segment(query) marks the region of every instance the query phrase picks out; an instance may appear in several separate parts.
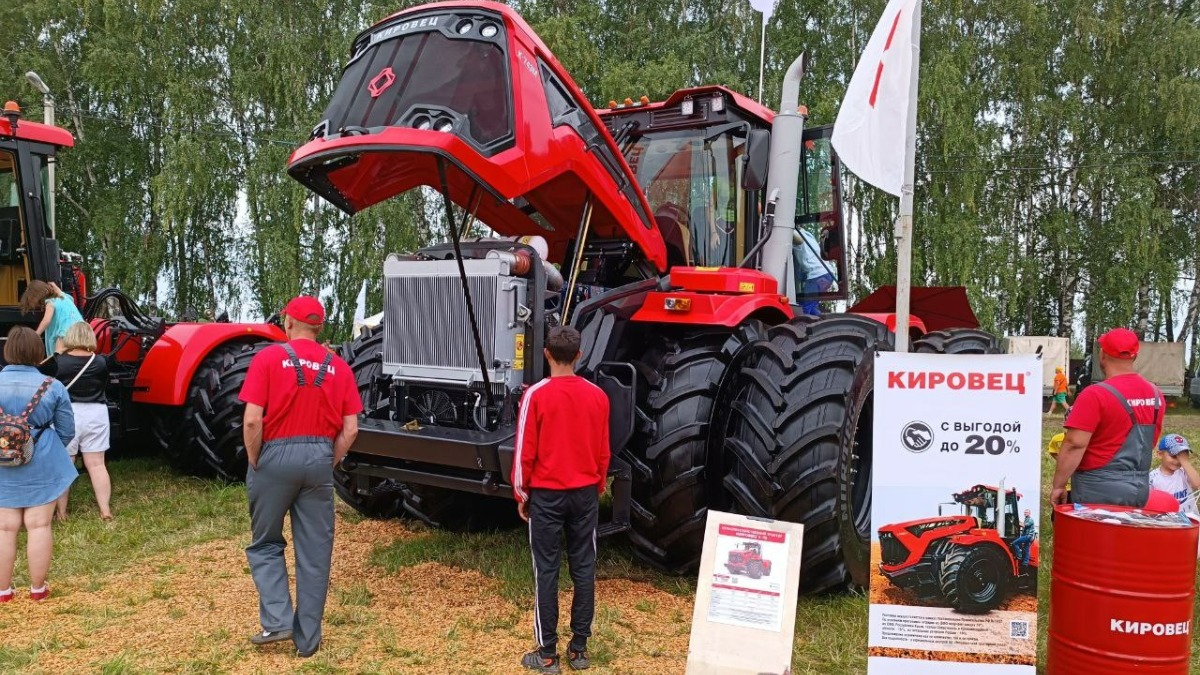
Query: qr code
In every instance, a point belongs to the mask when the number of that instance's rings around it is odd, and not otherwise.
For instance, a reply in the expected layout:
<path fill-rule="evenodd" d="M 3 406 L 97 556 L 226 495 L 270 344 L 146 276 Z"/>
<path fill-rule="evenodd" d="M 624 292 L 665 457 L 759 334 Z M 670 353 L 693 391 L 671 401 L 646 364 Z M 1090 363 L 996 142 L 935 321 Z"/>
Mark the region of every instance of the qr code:
<path fill-rule="evenodd" d="M 1029 635 L 1029 625 L 1028 621 L 1014 620 L 1010 622 L 1010 638 L 1017 639 L 1028 639 Z"/>

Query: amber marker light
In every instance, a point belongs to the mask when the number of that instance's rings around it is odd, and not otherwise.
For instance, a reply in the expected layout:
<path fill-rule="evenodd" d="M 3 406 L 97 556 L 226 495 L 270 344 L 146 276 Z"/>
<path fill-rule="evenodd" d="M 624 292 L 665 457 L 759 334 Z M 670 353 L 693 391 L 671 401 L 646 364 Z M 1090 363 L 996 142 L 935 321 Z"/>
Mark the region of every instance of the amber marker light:
<path fill-rule="evenodd" d="M 679 298 L 669 297 L 664 299 L 664 310 L 672 312 L 686 312 L 690 311 L 692 303 L 691 298 Z"/>

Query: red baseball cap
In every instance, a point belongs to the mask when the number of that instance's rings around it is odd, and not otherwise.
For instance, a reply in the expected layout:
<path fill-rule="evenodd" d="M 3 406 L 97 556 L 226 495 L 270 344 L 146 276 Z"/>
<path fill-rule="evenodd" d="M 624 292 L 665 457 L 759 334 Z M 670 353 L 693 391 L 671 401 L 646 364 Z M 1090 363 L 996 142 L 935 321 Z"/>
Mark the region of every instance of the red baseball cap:
<path fill-rule="evenodd" d="M 321 304 L 316 298 L 309 296 L 299 296 L 289 301 L 282 314 L 289 316 L 298 321 L 312 325 L 322 325 L 325 319 L 325 312 Z"/>
<path fill-rule="evenodd" d="M 1140 340 L 1134 332 L 1126 328 L 1115 328 L 1100 336 L 1099 341 L 1100 346 L 1104 353 L 1111 357 L 1119 359 L 1132 359 L 1136 357 L 1140 348 Z"/>

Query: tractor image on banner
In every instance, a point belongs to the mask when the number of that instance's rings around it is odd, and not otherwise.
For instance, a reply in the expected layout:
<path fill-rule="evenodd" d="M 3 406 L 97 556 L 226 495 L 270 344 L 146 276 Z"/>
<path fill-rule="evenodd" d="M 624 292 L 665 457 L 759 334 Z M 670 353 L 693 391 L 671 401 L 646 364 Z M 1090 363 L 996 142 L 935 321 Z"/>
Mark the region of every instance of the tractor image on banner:
<path fill-rule="evenodd" d="M 882 576 L 898 588 L 914 590 L 921 600 L 937 599 L 963 613 L 985 613 L 999 607 L 1009 593 L 1034 590 L 1036 586 L 1039 544 L 1034 536 L 1023 534 L 1019 503 L 1021 497 L 1014 488 L 1007 490 L 1003 501 L 996 486 L 977 485 L 953 496 L 954 504 L 962 505 L 962 514 L 945 517 L 940 504 L 938 517 L 885 525 L 878 528 L 880 554 L 879 569 Z M 1002 518 L 1004 522 L 1003 535 L 997 525 Z"/>
<path fill-rule="evenodd" d="M 741 543 L 738 548 L 729 552 L 725 567 L 730 574 L 747 576 L 754 580 L 764 576 L 771 576 L 772 560 L 762 558 L 762 546 L 760 542 L 749 541 Z"/>
<path fill-rule="evenodd" d="M 18 302 L 31 281 L 55 282 L 76 305 L 95 330 L 99 354 L 108 357 L 110 378 L 107 394 L 113 444 L 117 447 L 149 442 L 185 471 L 232 481 L 243 480 L 247 465 L 241 431 L 244 405 L 236 400 L 251 359 L 262 347 L 285 337 L 277 321 L 236 323 L 223 316 L 212 322 L 172 322 L 145 314 L 132 299 L 117 289 L 103 289 L 89 296 L 80 254 L 59 251 L 41 195 L 53 193 L 46 169 L 61 149 L 74 147 L 74 137 L 64 129 L 23 119 L 16 102 L 8 101 L 0 118 L 0 336 L 16 325 L 37 326 L 42 314 L 21 314 Z"/>
<path fill-rule="evenodd" d="M 449 239 L 418 250 L 391 252 L 383 264 L 383 319 L 341 349 L 355 373 L 366 409 L 357 441 L 334 475 L 339 496 L 366 517 L 407 517 L 446 529 L 469 530 L 515 523 L 510 477 L 521 393 L 547 375 L 543 347 L 548 328 L 570 324 L 583 334 L 578 374 L 603 388 L 611 401 L 612 503 L 601 522 L 599 536 L 627 535 L 638 558 L 671 573 L 694 573 L 699 564 L 708 509 L 805 524 L 802 589 L 808 592 L 867 586 L 870 570 L 874 389 L 872 353 L 892 350 L 896 320 L 886 287 L 863 313 L 819 314 L 820 303 L 848 297 L 840 163 L 830 144 L 831 126 L 806 128 L 807 111 L 798 104 L 806 60 L 798 57 L 787 71 L 778 112 L 717 84 L 680 89 L 662 101 L 629 98 L 595 110 L 545 44 L 511 7 L 494 2 L 447 2 L 408 8 L 369 27 L 354 41 L 338 87 L 307 141 L 290 156 L 289 175 L 349 215 L 421 186 L 441 193 Z M 997 340 L 979 329 L 961 288 L 950 288 L 913 312 L 914 349 L 928 353 L 995 353 Z M 474 223 L 491 231 L 483 239 L 465 236 Z"/>

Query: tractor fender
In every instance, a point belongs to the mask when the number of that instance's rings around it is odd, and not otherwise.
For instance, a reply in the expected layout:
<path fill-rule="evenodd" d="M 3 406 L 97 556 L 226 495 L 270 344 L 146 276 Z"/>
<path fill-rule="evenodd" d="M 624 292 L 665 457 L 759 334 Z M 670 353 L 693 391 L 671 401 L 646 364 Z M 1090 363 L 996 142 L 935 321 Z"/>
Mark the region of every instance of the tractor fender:
<path fill-rule="evenodd" d="M 229 342 L 283 341 L 286 336 L 278 326 L 265 323 L 180 323 L 170 326 L 150 348 L 135 377 L 133 400 L 139 403 L 178 406 L 185 402 L 190 383 L 201 363 L 214 349 Z"/>
<path fill-rule="evenodd" d="M 666 292 L 657 291 L 648 293 L 642 306 L 632 317 L 633 322 L 709 326 L 736 327 L 752 317 L 770 324 L 784 323 L 794 317 L 794 313 L 786 297 L 771 293 L 752 293 L 731 295 L 686 291 L 676 291 Z M 686 306 L 686 310 L 668 308 Z"/>
<path fill-rule="evenodd" d="M 1009 563 L 1013 577 L 1019 574 L 1018 562 L 1009 547 L 994 534 L 990 536 L 973 533 L 964 533 L 950 538 L 951 543 L 965 547 L 990 546 L 996 549 Z"/>

